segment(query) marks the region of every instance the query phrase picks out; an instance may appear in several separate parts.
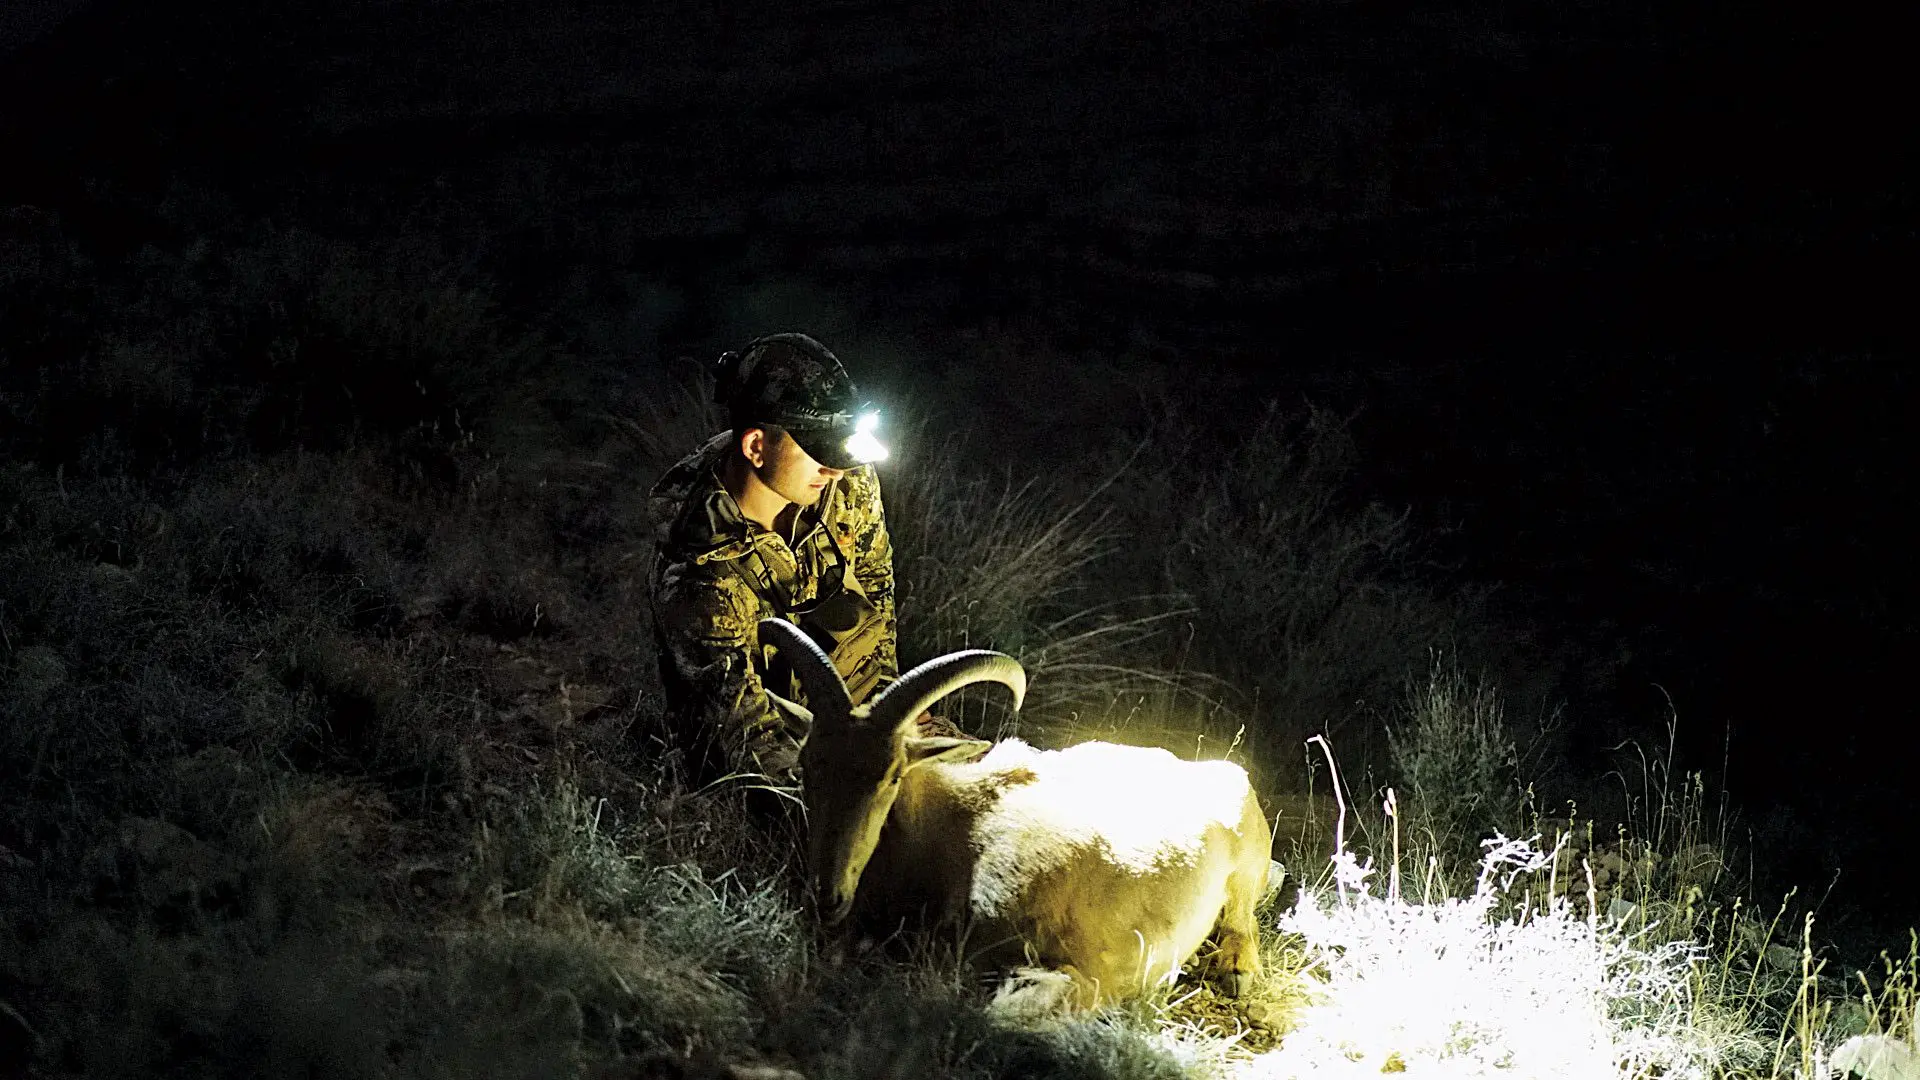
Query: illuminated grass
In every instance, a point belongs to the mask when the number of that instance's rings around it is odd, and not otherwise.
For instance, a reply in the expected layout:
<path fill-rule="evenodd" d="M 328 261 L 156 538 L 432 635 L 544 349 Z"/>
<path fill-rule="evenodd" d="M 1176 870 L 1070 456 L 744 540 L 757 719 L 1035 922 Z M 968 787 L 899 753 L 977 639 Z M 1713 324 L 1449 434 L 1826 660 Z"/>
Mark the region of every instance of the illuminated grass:
<path fill-rule="evenodd" d="M 1489 841 L 1477 887 L 1465 898 L 1415 903 L 1388 890 L 1377 895 L 1368 888 L 1372 869 L 1347 856 L 1341 863 L 1342 888 L 1334 897 L 1304 897 L 1279 925 L 1310 943 L 1313 999 L 1278 1052 L 1256 1059 L 1244 1075 L 1268 1077 L 1365 1075 L 1403 1071 L 1411 1075 L 1541 1077 L 1710 1076 L 1717 1062 L 1715 1046 L 1693 1027 L 1690 970 L 1699 949 L 1686 942 L 1660 942 L 1562 902 L 1500 914 L 1516 884 L 1550 865 L 1552 857 L 1520 841 Z"/>

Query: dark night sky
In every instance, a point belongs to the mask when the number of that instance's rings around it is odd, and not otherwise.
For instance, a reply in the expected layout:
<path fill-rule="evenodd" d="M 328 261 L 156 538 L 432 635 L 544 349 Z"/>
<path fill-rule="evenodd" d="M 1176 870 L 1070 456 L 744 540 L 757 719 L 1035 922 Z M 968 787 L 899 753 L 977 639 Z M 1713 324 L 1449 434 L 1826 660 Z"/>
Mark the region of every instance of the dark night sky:
<path fill-rule="evenodd" d="M 639 260 L 711 294 L 765 275 L 827 282 L 931 337 L 946 325 L 1051 324 L 1068 346 L 1155 342 L 1172 378 L 1364 409 L 1358 422 L 1373 491 L 1455 531 L 1444 543 L 1469 577 L 1508 582 L 1504 603 L 1564 638 L 1631 656 L 1598 708 L 1658 717 L 1670 693 L 1699 764 L 1715 764 L 1731 728 L 1734 790 L 1759 814 L 1785 802 L 1859 836 L 1850 857 L 1879 890 L 1905 885 L 1876 834 L 1902 825 L 1913 808 L 1915 622 L 1908 431 L 1913 418 L 1914 131 L 1895 34 L 1828 5 L 1773 10 L 1732 3 L 1534 3 L 896 4 L 705 4 L 115 4 L 20 7 L 0 34 L 56 27 L 9 57 L 0 133 L 10 150 L 0 201 L 51 206 L 103 245 L 167 241 L 125 208 L 185 177 L 224 190 L 241 213 L 324 208 L 344 224 L 410 214 L 489 234 L 500 266 L 532 232 L 618 226 L 647 240 Z"/>

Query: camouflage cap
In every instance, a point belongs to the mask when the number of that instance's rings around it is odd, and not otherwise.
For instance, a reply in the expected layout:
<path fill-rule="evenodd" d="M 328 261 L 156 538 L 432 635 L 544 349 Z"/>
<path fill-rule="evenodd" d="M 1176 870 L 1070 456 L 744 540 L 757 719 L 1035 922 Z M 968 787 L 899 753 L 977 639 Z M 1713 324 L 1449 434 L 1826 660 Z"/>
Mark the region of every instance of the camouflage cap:
<path fill-rule="evenodd" d="M 855 385 L 831 350 L 807 334 L 792 332 L 759 337 L 737 352 L 724 353 L 716 364 L 715 402 L 725 405 L 735 429 L 765 425 L 785 429 L 813 458 L 829 468 L 851 468 L 857 463 L 844 447 L 854 431 L 859 401 Z"/>

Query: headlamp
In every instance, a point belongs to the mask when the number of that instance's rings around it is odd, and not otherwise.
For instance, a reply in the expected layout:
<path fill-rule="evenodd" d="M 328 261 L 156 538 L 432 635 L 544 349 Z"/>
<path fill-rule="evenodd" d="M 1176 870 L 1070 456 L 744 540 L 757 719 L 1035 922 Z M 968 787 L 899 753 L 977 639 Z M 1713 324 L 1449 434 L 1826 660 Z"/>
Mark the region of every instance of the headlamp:
<path fill-rule="evenodd" d="M 877 411 L 868 411 L 859 415 L 855 421 L 855 432 L 846 439 L 844 446 L 846 453 L 857 464 L 863 465 L 886 460 L 889 455 L 889 449 L 880 442 L 875 433 L 881 420 Z"/>

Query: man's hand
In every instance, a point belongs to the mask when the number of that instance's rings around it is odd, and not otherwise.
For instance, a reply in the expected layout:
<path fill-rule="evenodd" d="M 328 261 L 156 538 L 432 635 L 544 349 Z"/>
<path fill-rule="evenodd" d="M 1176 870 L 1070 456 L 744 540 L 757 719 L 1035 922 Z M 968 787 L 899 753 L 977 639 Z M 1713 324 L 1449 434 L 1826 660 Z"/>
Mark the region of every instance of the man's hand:
<path fill-rule="evenodd" d="M 777 739 L 756 750 L 753 757 L 759 771 L 770 781 L 780 784 L 792 784 L 797 782 L 800 745 L 796 740 Z"/>

